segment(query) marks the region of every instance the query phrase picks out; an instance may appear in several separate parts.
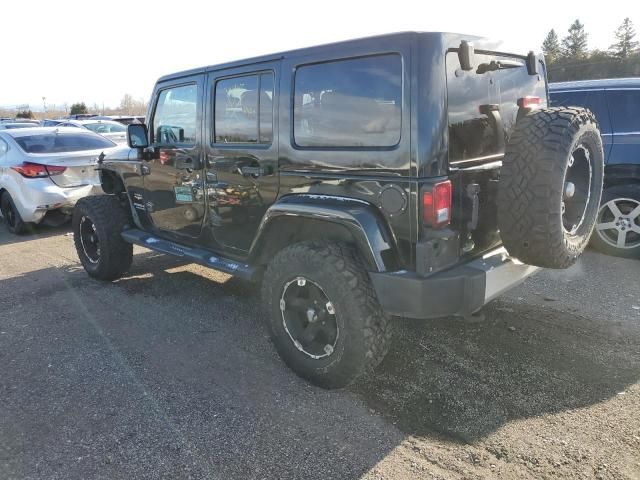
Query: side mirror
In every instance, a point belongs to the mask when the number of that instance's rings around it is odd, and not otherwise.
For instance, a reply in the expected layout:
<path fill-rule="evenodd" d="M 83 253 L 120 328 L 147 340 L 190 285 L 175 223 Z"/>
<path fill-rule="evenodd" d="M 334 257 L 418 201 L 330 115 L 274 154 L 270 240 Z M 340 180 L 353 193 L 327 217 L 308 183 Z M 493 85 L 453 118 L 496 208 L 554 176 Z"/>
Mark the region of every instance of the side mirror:
<path fill-rule="evenodd" d="M 137 148 L 141 149 L 149 146 L 148 133 L 147 126 L 143 123 L 138 123 L 136 124 L 129 124 L 127 127 L 127 143 L 130 148 Z"/>
<path fill-rule="evenodd" d="M 462 40 L 458 50 L 458 54 L 460 65 L 462 70 L 467 71 L 472 70 L 474 66 L 473 64 L 474 50 L 474 44 L 465 40 Z"/>

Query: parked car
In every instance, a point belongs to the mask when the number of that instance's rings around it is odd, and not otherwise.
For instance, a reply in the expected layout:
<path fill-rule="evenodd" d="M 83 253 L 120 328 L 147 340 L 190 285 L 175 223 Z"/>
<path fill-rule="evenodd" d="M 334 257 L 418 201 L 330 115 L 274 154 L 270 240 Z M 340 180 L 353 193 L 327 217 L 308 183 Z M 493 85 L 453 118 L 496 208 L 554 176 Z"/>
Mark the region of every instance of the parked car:
<path fill-rule="evenodd" d="M 596 227 L 591 240 L 592 245 L 602 252 L 618 256 L 633 258 L 640 258 L 640 78 L 612 79 L 554 83 L 549 85 L 551 105 L 578 105 L 587 107 L 595 114 L 599 123 L 604 145 L 605 163 L 604 189 Z"/>
<path fill-rule="evenodd" d="M 41 222 L 60 223 L 68 219 L 77 200 L 87 195 L 101 193 L 100 180 L 96 168 L 98 157 L 102 152 L 109 153 L 117 149 L 116 145 L 108 139 L 94 133 L 76 128 L 63 128 L 42 127 L 38 128 L 7 130 L 0 131 L 0 211 L 7 227 L 12 233 L 23 234 L 31 223 L 37 224 Z"/>
<path fill-rule="evenodd" d="M 79 120 L 88 119 L 93 118 L 97 116 L 97 114 L 92 114 L 87 113 L 83 114 L 71 114 L 66 117 L 66 119 Z"/>
<path fill-rule="evenodd" d="M 128 125 L 129 152 L 108 154 L 99 166 L 104 196 L 87 197 L 77 202 L 73 217 L 74 240 L 79 259 L 90 276 L 110 281 L 124 274 L 132 263 L 133 243 L 261 283 L 265 315 L 272 340 L 284 361 L 299 375 L 325 388 L 342 387 L 381 362 L 390 344 L 390 316 L 424 319 L 450 315 L 469 317 L 488 302 L 542 267 L 565 268 L 573 264 L 586 246 L 597 215 L 602 187 L 603 157 L 601 138 L 594 115 L 584 108 L 548 108 L 544 59 L 533 54 L 507 54 L 500 44 L 475 37 L 441 33 L 401 33 L 282 53 L 164 76 L 157 81 L 152 97 L 149 129 L 143 124 Z"/>
<path fill-rule="evenodd" d="M 85 128 L 86 129 L 99 134 L 109 139 L 118 144 L 126 144 L 126 127 L 118 122 L 107 120 L 100 120 L 91 119 L 87 120 L 69 120 L 60 124 L 60 126 Z"/>
<path fill-rule="evenodd" d="M 23 128 L 31 128 L 38 127 L 38 125 L 37 124 L 29 123 L 15 123 L 3 122 L 5 123 L 0 123 L 0 130 L 20 129 Z"/>
<path fill-rule="evenodd" d="M 97 119 L 108 120 L 112 120 L 120 123 L 126 125 L 133 123 L 145 123 L 145 116 L 137 116 L 115 115 L 110 116 L 98 116 L 93 118 Z"/>
<path fill-rule="evenodd" d="M 59 125 L 65 122 L 67 120 L 65 119 L 45 119 L 41 122 L 41 126 L 46 127 L 50 127 Z"/>
<path fill-rule="evenodd" d="M 41 125 L 39 121 L 34 119 L 15 118 L 13 119 L 3 119 L 0 123 L 1 124 L 11 123 L 14 124 L 18 123 L 35 125 L 37 126 Z"/>

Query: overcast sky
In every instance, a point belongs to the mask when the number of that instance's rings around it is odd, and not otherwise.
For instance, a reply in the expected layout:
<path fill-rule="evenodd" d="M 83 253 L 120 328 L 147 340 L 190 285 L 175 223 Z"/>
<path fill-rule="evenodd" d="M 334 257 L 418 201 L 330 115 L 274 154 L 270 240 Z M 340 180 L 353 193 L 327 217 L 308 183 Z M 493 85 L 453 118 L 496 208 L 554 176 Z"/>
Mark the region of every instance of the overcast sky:
<path fill-rule="evenodd" d="M 553 27 L 562 39 L 571 23 L 578 17 L 584 24 L 589 35 L 589 48 L 607 49 L 613 41 L 613 31 L 629 15 L 640 31 L 640 1 L 609 0 L 605 2 L 548 0 L 525 2 L 495 0 L 479 1 L 456 0 L 440 2 L 391 0 L 377 1 L 326 0 L 285 2 L 270 0 L 255 1 L 159 0 L 148 2 L 138 0 L 74 1 L 9 0 L 3 3 L 0 29 L 4 46 L 0 48 L 0 105 L 30 104 L 32 108 L 42 106 L 42 96 L 49 105 L 81 101 L 116 106 L 125 93 L 147 100 L 156 78 L 170 72 L 290 49 L 377 34 L 409 30 L 432 31 L 451 31 L 506 39 L 522 53 L 532 49 L 538 51 L 547 32 Z"/>

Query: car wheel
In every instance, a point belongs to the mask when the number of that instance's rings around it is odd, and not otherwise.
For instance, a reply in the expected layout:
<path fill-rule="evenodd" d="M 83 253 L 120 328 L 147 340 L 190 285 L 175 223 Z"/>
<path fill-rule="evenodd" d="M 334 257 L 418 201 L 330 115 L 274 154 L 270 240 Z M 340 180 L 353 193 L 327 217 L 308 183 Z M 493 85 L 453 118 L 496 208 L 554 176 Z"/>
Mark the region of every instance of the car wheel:
<path fill-rule="evenodd" d="M 608 188 L 604 192 L 594 231 L 591 238 L 592 246 L 603 253 L 626 258 L 640 258 L 640 185 L 620 185 Z"/>
<path fill-rule="evenodd" d="M 573 107 L 555 107 L 532 112 L 518 120 L 513 134 L 506 148 L 498 189 L 498 224 L 503 242 L 510 255 L 527 264 L 550 268 L 567 268 L 573 264 L 586 247 L 595 223 L 600 203 L 604 170 L 602 142 L 595 117 L 588 109 Z"/>
<path fill-rule="evenodd" d="M 79 200 L 74 209 L 72 222 L 76 251 L 83 266 L 90 276 L 102 280 L 113 280 L 122 276 L 129 268 L 132 262 L 133 246 L 122 239 L 121 232 L 129 223 L 129 215 L 116 196 L 112 195 L 102 195 L 86 197 Z"/>
<path fill-rule="evenodd" d="M 288 366 L 301 377 L 323 388 L 338 388 L 346 386 L 361 375 L 374 369 L 387 353 L 391 336 L 391 320 L 381 309 L 363 264 L 356 252 L 344 245 L 332 243 L 304 242 L 285 248 L 276 255 L 268 266 L 263 279 L 262 295 L 267 307 L 267 320 L 272 339 L 281 357 Z"/>
<path fill-rule="evenodd" d="M 0 210 L 8 230 L 12 233 L 19 235 L 26 233 L 29 228 L 29 224 L 24 222 L 23 221 L 9 193 L 4 191 L 0 199 Z"/>

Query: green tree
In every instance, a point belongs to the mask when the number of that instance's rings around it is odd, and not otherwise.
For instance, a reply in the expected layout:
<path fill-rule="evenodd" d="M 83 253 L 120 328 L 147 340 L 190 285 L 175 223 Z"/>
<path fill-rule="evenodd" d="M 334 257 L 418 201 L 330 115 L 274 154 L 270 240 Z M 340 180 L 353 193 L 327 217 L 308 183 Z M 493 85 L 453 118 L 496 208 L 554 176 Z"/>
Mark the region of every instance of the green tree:
<path fill-rule="evenodd" d="M 33 113 L 30 109 L 26 110 L 23 110 L 19 112 L 16 114 L 16 118 L 30 119 L 34 119 L 35 117 Z"/>
<path fill-rule="evenodd" d="M 75 103 L 71 105 L 70 115 L 74 115 L 79 114 L 84 114 L 88 113 L 88 110 L 84 102 L 78 102 L 80 103 Z"/>
<path fill-rule="evenodd" d="M 565 57 L 581 59 L 587 56 L 587 40 L 588 34 L 584 31 L 584 26 L 577 18 L 568 30 L 568 34 L 562 41 L 563 54 Z"/>
<path fill-rule="evenodd" d="M 554 29 L 551 29 L 542 44 L 542 50 L 546 59 L 547 63 L 552 63 L 556 61 L 561 55 L 562 51 L 560 46 L 559 39 Z"/>
<path fill-rule="evenodd" d="M 626 58 L 638 48 L 639 42 L 634 40 L 636 35 L 636 32 L 632 22 L 628 16 L 615 32 L 616 43 L 610 46 L 610 50 L 613 55 L 619 58 Z"/>

